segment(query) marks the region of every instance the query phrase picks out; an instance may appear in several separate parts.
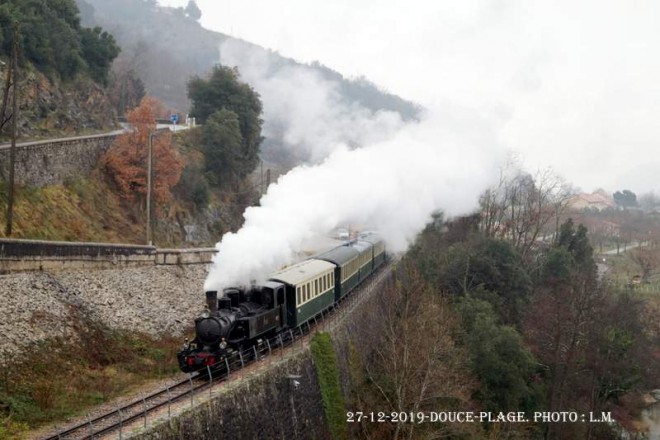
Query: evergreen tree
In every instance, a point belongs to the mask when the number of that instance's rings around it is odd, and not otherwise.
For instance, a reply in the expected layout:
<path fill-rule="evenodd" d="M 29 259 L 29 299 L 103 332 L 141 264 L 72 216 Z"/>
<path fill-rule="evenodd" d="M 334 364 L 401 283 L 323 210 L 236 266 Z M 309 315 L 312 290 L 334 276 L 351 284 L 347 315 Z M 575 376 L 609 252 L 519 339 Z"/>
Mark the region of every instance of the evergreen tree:
<path fill-rule="evenodd" d="M 626 189 L 622 191 L 618 191 L 613 194 L 613 198 L 616 204 L 621 207 L 625 208 L 632 207 L 637 207 L 638 205 L 636 194 L 631 191 Z"/>
<path fill-rule="evenodd" d="M 112 62 L 119 54 L 120 50 L 112 35 L 104 31 L 99 26 L 92 29 L 87 28 L 81 29 L 82 53 L 83 57 L 86 62 L 89 72 L 94 80 L 104 85 L 108 84 L 108 75 Z"/>
<path fill-rule="evenodd" d="M 12 37 L 12 23 L 16 22 L 20 24 L 20 43 L 22 58 L 21 62 L 32 62 L 38 69 L 49 74 L 56 74 L 65 79 L 71 79 L 79 72 L 87 68 L 94 79 L 104 83 L 111 63 L 120 51 L 111 35 L 99 28 L 91 29 L 82 28 L 80 24 L 79 12 L 74 0 L 5 0 L 0 5 L 0 55 L 8 56 L 11 51 Z"/>
<path fill-rule="evenodd" d="M 243 177 L 251 171 L 251 167 L 245 167 L 246 163 L 242 159 L 242 140 L 238 117 L 234 112 L 222 108 L 211 115 L 202 128 L 202 143 L 205 156 L 207 174 L 211 183 L 218 186 L 229 183 L 237 177 Z"/>
<path fill-rule="evenodd" d="M 260 117 L 262 112 L 262 105 L 258 94 L 248 85 L 239 81 L 238 70 L 222 66 L 216 66 L 208 79 L 194 78 L 188 83 L 188 91 L 192 104 L 191 115 L 203 124 L 211 123 L 203 138 L 204 146 L 212 162 L 206 167 L 215 174 L 218 183 L 227 181 L 226 177 L 220 178 L 218 173 L 230 171 L 231 177 L 244 178 L 258 163 L 259 146 L 262 140 L 261 133 L 262 121 Z M 210 132 L 215 132 L 222 140 L 214 139 Z M 238 132 L 234 131 L 238 123 Z M 225 161 L 224 165 L 218 162 Z M 239 149 L 237 143 L 241 143 Z"/>
<path fill-rule="evenodd" d="M 469 352 L 471 371 L 479 379 L 481 386 L 475 391 L 474 396 L 486 410 L 499 411 L 534 410 L 538 404 L 539 390 L 534 387 L 531 380 L 535 373 L 536 365 L 534 357 L 525 345 L 522 337 L 513 327 L 498 324 L 498 316 L 489 303 L 468 295 L 459 302 L 458 310 L 462 318 L 464 333 L 461 340 Z"/>
<path fill-rule="evenodd" d="M 545 262 L 542 274 L 542 278 L 549 282 L 567 281 L 569 277 L 573 274 L 581 273 L 586 276 L 594 279 L 596 275 L 596 265 L 593 256 L 593 249 L 587 236 L 587 228 L 580 224 L 576 229 L 572 220 L 570 218 L 561 225 L 557 240 L 555 244 L 548 252 L 545 257 Z"/>
<path fill-rule="evenodd" d="M 194 0 L 190 0 L 187 5 L 185 9 L 186 14 L 191 18 L 197 21 L 201 18 L 202 14 L 202 12 Z"/>

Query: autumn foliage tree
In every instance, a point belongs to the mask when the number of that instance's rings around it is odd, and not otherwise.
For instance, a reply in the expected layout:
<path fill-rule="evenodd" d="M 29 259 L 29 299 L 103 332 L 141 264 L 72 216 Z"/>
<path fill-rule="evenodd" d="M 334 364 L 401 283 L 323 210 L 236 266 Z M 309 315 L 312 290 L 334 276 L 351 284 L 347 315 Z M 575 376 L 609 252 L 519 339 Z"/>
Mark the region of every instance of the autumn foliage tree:
<path fill-rule="evenodd" d="M 156 133 L 156 114 L 162 113 L 162 106 L 155 98 L 147 97 L 141 100 L 141 104 L 127 114 L 127 120 L 133 127 L 132 131 L 117 138 L 102 160 L 102 165 L 105 171 L 116 185 L 122 198 L 129 201 L 145 198 L 147 190 L 147 167 L 149 135 L 155 133 L 152 139 L 153 154 L 152 159 L 152 193 L 155 207 L 170 200 L 172 187 L 178 183 L 184 165 L 184 161 L 171 143 L 171 132 L 167 131 Z"/>

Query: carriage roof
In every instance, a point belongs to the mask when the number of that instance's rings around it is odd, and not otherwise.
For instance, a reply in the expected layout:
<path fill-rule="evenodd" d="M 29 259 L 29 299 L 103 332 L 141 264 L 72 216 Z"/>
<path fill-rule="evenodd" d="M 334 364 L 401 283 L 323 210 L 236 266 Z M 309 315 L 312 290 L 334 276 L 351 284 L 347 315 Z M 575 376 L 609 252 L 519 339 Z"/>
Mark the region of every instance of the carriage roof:
<path fill-rule="evenodd" d="M 342 265 L 350 261 L 359 255 L 358 250 L 351 246 L 340 246 L 329 251 L 319 255 L 315 257 L 317 259 L 329 261 L 338 265 Z"/>
<path fill-rule="evenodd" d="M 319 276 L 326 272 L 334 270 L 335 265 L 327 261 L 312 259 L 310 259 L 285 268 L 269 275 L 268 279 L 278 281 L 293 285 L 297 285 L 306 282 Z"/>

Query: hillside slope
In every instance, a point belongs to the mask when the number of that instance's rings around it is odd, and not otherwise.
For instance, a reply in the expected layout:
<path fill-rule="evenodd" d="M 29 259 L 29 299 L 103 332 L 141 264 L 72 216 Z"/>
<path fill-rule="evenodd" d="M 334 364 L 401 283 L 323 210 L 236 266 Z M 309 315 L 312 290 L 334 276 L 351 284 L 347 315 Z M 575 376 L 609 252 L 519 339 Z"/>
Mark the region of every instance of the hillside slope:
<path fill-rule="evenodd" d="M 114 66 L 124 72 L 134 72 L 145 84 L 146 92 L 162 101 L 173 110 L 186 114 L 190 106 L 187 94 L 187 84 L 191 77 L 205 77 L 213 66 L 220 64 L 238 68 L 242 80 L 251 85 L 261 96 L 264 109 L 264 142 L 262 146 L 262 158 L 270 163 L 288 166 L 303 162 L 318 162 L 338 144 L 358 146 L 385 138 L 395 132 L 404 124 L 418 119 L 422 110 L 419 106 L 380 89 L 365 78 L 347 79 L 339 73 L 317 63 L 303 64 L 257 45 L 220 33 L 205 29 L 182 9 L 160 7 L 153 1 L 129 0 L 77 0 L 84 25 L 100 25 L 112 32 L 123 50 Z"/>
<path fill-rule="evenodd" d="M 346 79 L 339 73 L 317 63 L 305 65 L 255 44 L 203 28 L 196 20 L 187 16 L 185 10 L 158 6 L 155 2 L 132 0 L 77 0 L 83 24 L 87 26 L 101 25 L 112 33 L 122 47 L 121 59 L 131 62 L 147 85 L 148 92 L 178 110 L 186 110 L 189 105 L 186 93 L 186 84 L 189 77 L 204 74 L 217 63 L 223 63 L 219 50 L 222 43 L 231 42 L 240 45 L 241 50 L 253 56 L 268 56 L 273 58 L 271 65 L 274 71 L 299 66 L 315 72 L 328 81 L 337 82 L 342 98 L 348 101 L 355 102 L 372 111 L 386 110 L 399 113 L 405 121 L 418 117 L 419 107 L 415 104 L 383 91 L 363 78 L 356 80 Z"/>

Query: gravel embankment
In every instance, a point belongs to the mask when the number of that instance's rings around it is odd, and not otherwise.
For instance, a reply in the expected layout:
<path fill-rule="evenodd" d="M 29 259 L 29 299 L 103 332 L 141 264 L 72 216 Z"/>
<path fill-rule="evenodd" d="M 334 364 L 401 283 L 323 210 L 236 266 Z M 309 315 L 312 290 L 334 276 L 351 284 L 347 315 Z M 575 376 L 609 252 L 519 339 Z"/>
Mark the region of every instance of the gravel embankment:
<path fill-rule="evenodd" d="M 52 273 L 38 272 L 10 274 L 0 276 L 0 353 L 4 350 L 17 351 L 31 343 L 42 341 L 50 337 L 72 335 L 76 314 L 83 314 L 111 328 L 144 332 L 156 336 L 165 334 L 180 335 L 191 325 L 195 316 L 204 308 L 203 284 L 206 274 L 206 265 L 185 266 L 161 266 L 118 270 L 72 271 Z"/>

